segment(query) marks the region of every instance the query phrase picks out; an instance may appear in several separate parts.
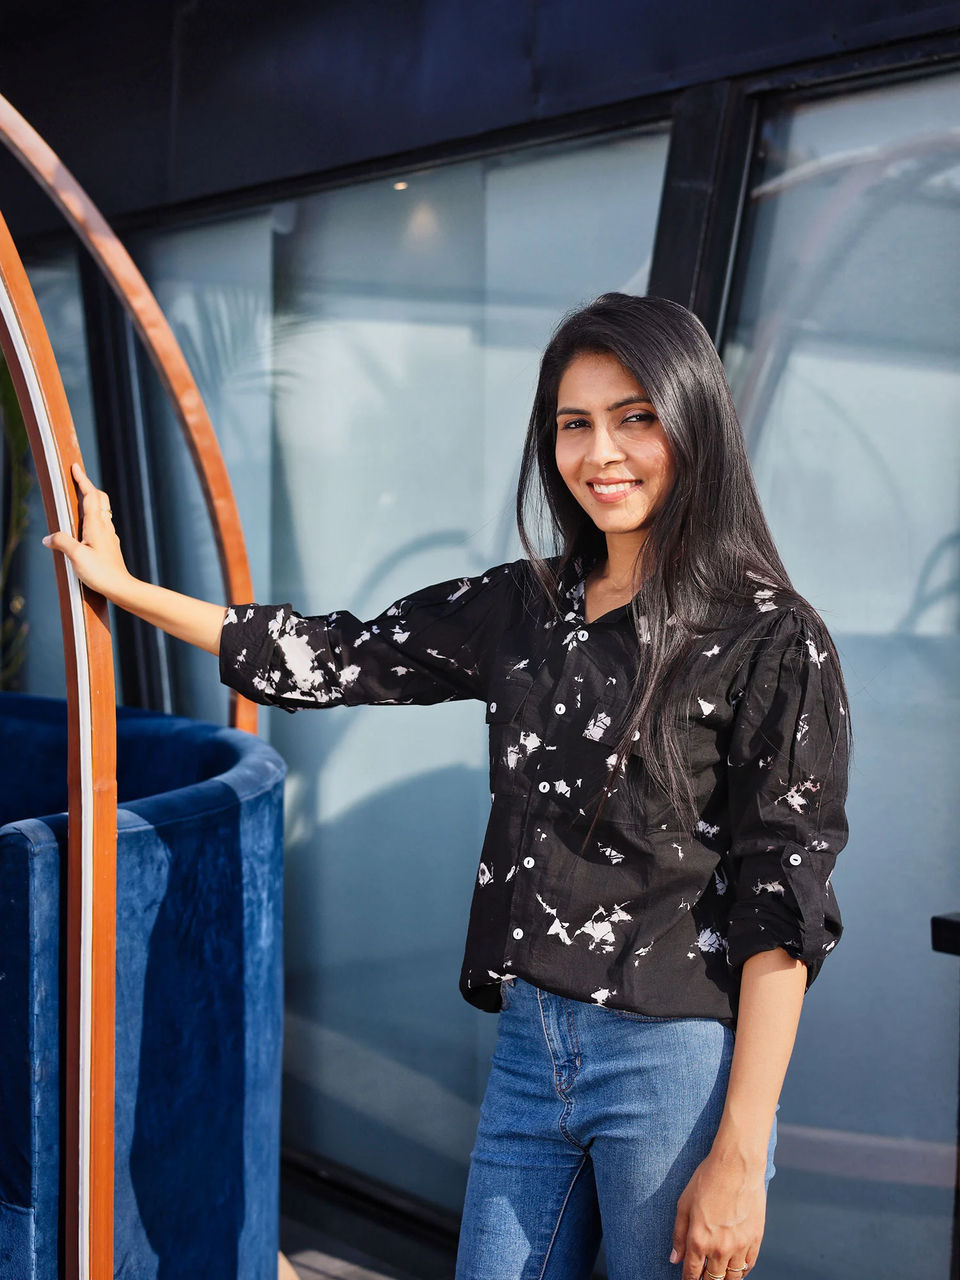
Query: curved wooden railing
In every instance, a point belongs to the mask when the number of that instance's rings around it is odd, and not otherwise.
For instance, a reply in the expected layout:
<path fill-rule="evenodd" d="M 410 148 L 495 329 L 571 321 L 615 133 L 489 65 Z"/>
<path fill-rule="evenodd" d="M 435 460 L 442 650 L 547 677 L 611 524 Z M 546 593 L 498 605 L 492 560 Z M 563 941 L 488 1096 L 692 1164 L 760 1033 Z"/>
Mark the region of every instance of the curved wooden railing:
<path fill-rule="evenodd" d="M 63 1151 L 65 1161 L 64 1242 L 65 1280 L 107 1280 L 113 1273 L 115 968 L 116 962 L 116 743 L 114 669 L 106 601 L 82 585 L 68 559 L 54 555 L 64 643 L 68 716 L 68 833 Z M 254 597 L 239 514 L 220 448 L 198 389 L 174 335 L 139 270 L 87 195 L 36 131 L 0 95 L 0 140 L 34 177 L 59 208 L 102 270 L 141 338 L 174 409 L 198 473 L 213 528 L 228 603 L 245 603 Z M 50 531 L 65 530 L 79 537 L 79 506 L 70 468 L 81 456 L 63 385 L 29 281 L 5 223 L 0 216 L 0 341 L 25 421 Z M 230 721 L 237 728 L 257 732 L 257 705 L 231 692 Z"/>
<path fill-rule="evenodd" d="M 64 1149 L 66 1154 L 64 1217 L 67 1277 L 96 1278 L 113 1276 L 115 963 L 117 790 L 114 668 L 106 600 L 82 585 L 65 556 L 54 556 L 65 653 L 69 743 L 68 766 L 67 949 Z M 5 223 L 0 216 L 0 342 L 24 418 L 49 528 L 79 534 L 79 504 L 69 468 L 82 458 L 59 372 L 30 284 Z"/>
<path fill-rule="evenodd" d="M 197 386 L 173 332 L 140 271 L 92 201 L 50 147 L 6 99 L 0 96 L 0 141 L 20 161 L 52 199 L 100 267 L 141 338 L 173 408 L 196 467 L 210 517 L 228 603 L 246 603 L 253 599 L 252 582 L 239 513 L 219 444 Z M 231 691 L 231 725 L 257 733 L 257 705 Z"/>

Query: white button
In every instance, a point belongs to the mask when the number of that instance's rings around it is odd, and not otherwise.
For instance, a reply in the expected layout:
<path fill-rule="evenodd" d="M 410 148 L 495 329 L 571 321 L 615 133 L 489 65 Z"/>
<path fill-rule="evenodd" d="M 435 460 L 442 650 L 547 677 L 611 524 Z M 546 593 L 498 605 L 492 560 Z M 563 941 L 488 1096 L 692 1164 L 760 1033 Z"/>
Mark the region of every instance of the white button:
<path fill-rule="evenodd" d="M 539 785 L 540 792 L 545 793 L 549 792 L 550 788 L 550 784 L 546 781 L 542 781 Z"/>
<path fill-rule="evenodd" d="M 639 739 L 640 735 L 640 731 L 636 730 L 633 735 L 633 740 L 636 741 Z"/>
<path fill-rule="evenodd" d="M 535 864 L 534 858 L 530 857 L 526 857 L 523 862 L 524 867 L 528 869 L 532 868 Z"/>
<path fill-rule="evenodd" d="M 578 639 L 582 641 L 586 641 L 589 635 L 588 631 L 582 629 L 578 631 Z"/>
<path fill-rule="evenodd" d="M 796 853 L 790 854 L 789 860 L 790 864 L 796 866 L 801 864 L 802 860 L 801 854 Z"/>
<path fill-rule="evenodd" d="M 555 706 L 555 713 L 559 715 L 563 715 L 566 709 L 565 704 L 561 703 L 557 703 Z"/>
<path fill-rule="evenodd" d="M 490 712 L 495 712 L 497 708 L 497 702 L 491 702 L 489 706 Z"/>
<path fill-rule="evenodd" d="M 515 928 L 513 931 L 513 937 L 516 941 L 522 939 L 523 935 L 523 930 L 520 928 Z"/>

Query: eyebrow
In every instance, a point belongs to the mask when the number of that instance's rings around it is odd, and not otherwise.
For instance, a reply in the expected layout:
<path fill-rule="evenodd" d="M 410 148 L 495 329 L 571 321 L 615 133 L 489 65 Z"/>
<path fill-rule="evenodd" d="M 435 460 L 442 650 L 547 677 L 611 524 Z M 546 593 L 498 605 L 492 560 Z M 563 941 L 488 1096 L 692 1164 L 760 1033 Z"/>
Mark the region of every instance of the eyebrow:
<path fill-rule="evenodd" d="M 608 407 L 608 412 L 612 412 L 632 404 L 648 404 L 652 407 L 652 403 L 648 398 L 630 396 L 616 402 Z M 583 409 L 568 407 L 562 407 L 557 410 L 557 416 L 572 414 L 577 415 L 589 416 L 589 411 Z"/>

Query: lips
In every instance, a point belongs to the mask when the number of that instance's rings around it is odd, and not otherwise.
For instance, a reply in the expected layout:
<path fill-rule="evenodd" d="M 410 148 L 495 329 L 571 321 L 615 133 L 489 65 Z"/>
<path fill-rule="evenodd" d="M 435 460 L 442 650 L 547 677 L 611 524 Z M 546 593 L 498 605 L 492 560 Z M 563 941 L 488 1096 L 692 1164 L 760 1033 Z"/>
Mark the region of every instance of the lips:
<path fill-rule="evenodd" d="M 639 488 L 642 482 L 635 480 L 625 480 L 621 481 L 606 481 L 602 482 L 588 481 L 587 484 L 595 498 L 600 501 L 609 501 L 624 498 Z"/>

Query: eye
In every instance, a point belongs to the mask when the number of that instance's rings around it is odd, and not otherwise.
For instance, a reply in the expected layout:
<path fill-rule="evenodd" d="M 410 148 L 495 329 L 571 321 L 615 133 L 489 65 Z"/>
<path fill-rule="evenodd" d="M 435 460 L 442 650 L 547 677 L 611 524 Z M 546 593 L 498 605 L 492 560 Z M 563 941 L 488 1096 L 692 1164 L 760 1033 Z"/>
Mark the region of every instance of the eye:
<path fill-rule="evenodd" d="M 630 415 L 624 419 L 624 422 L 652 422 L 656 420 L 655 415 L 645 412 L 639 412 Z"/>
<path fill-rule="evenodd" d="M 572 419 L 565 422 L 560 425 L 560 430 L 565 430 L 571 428 L 578 427 L 582 425 L 589 425 L 588 420 L 581 418 L 579 419 Z"/>

